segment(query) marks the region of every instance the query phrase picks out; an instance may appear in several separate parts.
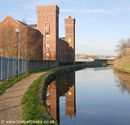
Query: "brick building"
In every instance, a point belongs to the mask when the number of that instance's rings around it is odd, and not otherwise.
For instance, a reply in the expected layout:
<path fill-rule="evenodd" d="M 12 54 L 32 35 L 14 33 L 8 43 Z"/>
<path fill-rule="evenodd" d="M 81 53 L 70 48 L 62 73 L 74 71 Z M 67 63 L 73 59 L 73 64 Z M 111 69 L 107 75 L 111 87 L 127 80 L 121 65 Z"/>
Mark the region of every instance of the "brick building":
<path fill-rule="evenodd" d="M 37 25 L 37 29 L 42 33 L 44 37 L 43 38 L 43 60 L 57 60 L 62 63 L 67 62 L 71 63 L 75 62 L 75 19 L 70 16 L 65 19 L 65 38 L 59 38 L 59 7 L 54 5 L 50 6 L 41 6 L 37 7 L 37 19 L 38 17 Z"/>
<path fill-rule="evenodd" d="M 32 60 L 42 60 L 43 55 L 42 54 L 42 40 L 43 36 L 42 35 L 39 31 L 32 28 L 22 22 L 16 20 L 11 17 L 7 16 L 0 24 L 0 56 L 7 57 L 12 57 L 17 58 L 18 54 L 20 58 L 24 58 Z M 17 34 L 16 30 L 18 30 L 19 28 L 19 33 Z M 18 39 L 18 44 L 17 42 Z"/>
<path fill-rule="evenodd" d="M 43 38 L 43 60 L 59 60 L 58 50 L 59 46 L 59 8 L 56 6 L 41 6 L 37 7 L 37 29 L 42 33 L 44 37 Z"/>
<path fill-rule="evenodd" d="M 20 58 L 26 58 L 32 60 L 41 60 L 58 61 L 61 63 L 74 63 L 75 61 L 75 19 L 70 16 L 65 19 L 65 38 L 59 38 L 59 7 L 55 5 L 51 5 L 49 6 L 38 6 L 36 10 L 37 10 L 37 24 L 29 25 L 14 19 L 11 17 L 7 17 L 5 20 L 0 23 L 0 56 L 18 57 L 17 56 L 17 50 L 18 50 Z M 17 34 L 14 30 L 19 29 L 20 33 Z M 17 45 L 17 36 L 18 38 L 19 45 Z"/>
<path fill-rule="evenodd" d="M 68 54 L 69 52 L 68 56 L 69 55 L 67 60 L 70 62 L 75 62 L 75 19 L 72 17 L 70 16 L 66 18 L 65 21 L 65 39 L 69 46 L 68 47 Z"/>

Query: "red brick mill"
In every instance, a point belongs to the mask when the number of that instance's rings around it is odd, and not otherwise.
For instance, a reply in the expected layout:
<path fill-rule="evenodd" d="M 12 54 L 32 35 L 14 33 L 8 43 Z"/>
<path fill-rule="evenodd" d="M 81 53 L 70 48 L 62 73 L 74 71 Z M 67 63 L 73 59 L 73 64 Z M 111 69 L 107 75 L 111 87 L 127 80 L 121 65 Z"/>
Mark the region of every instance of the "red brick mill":
<path fill-rule="evenodd" d="M 74 63 L 75 61 L 75 20 L 73 17 L 69 16 L 65 19 L 65 37 L 61 38 L 59 38 L 59 7 L 55 5 L 51 6 L 39 6 L 36 8 L 37 16 L 37 24 L 35 25 L 29 25 L 17 20 L 12 17 L 8 16 L 4 20 L 0 22 L 0 56 L 7 57 L 17 57 L 17 48 L 18 46 L 19 54 L 20 58 L 23 58 L 31 60 L 40 60 L 57 61 L 61 63 Z M 19 45 L 17 45 L 17 34 L 16 29 L 20 30 L 19 31 Z"/>

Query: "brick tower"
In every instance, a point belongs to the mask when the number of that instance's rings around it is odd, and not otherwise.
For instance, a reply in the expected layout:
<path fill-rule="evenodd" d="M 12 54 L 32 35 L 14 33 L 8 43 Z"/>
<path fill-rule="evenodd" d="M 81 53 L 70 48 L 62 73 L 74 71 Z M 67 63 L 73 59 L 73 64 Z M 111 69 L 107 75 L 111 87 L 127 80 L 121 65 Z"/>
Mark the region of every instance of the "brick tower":
<path fill-rule="evenodd" d="M 74 63 L 75 61 L 75 22 L 76 22 L 74 18 L 70 16 L 66 18 L 65 21 L 65 39 L 68 44 L 69 48 L 69 52 L 70 52 L 68 55 L 67 60 L 70 62 Z"/>
<path fill-rule="evenodd" d="M 59 8 L 55 5 L 51 5 L 53 6 L 41 6 L 37 7 L 37 16 L 38 20 L 37 25 L 38 30 L 43 34 L 43 60 L 59 60 L 58 57 L 59 57 L 58 54 L 59 38 Z"/>

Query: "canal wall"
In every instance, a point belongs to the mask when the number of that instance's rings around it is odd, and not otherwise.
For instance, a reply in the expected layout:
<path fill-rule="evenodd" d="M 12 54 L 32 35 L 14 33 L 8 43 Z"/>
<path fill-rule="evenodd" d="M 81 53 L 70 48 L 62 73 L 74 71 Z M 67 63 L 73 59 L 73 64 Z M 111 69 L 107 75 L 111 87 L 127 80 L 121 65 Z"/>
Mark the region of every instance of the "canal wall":
<path fill-rule="evenodd" d="M 39 101 L 42 105 L 43 109 L 45 109 L 43 113 L 43 116 L 41 117 L 45 117 L 44 118 L 52 120 L 52 119 L 54 120 L 46 110 L 46 94 L 48 85 L 54 80 L 57 79 L 55 78 L 71 72 L 85 68 L 86 68 L 86 64 L 82 64 L 84 65 L 73 65 L 60 67 L 52 69 L 46 71 L 46 75 L 44 76 L 43 77 L 44 80 L 43 81 L 39 88 L 38 93 Z M 46 115 L 47 114 L 49 115 Z"/>
<path fill-rule="evenodd" d="M 35 118 L 35 117 L 39 120 L 47 121 L 48 122 L 54 120 L 47 110 L 46 109 L 46 95 L 47 87 L 51 81 L 52 81 L 58 76 L 60 76 L 73 71 L 78 70 L 79 70 L 86 67 L 86 65 L 71 65 L 69 66 L 65 66 L 52 68 L 45 70 L 41 71 L 44 72 L 44 75 L 42 75 L 35 81 L 32 84 L 28 89 L 22 100 L 23 119 L 24 120 L 30 120 L 31 117 Z M 55 120 L 55 125 L 58 125 L 56 121 Z"/>
<path fill-rule="evenodd" d="M 82 68 L 86 68 L 86 64 L 82 64 L 84 65 L 76 65 L 66 66 L 62 67 L 48 75 L 48 76 L 45 81 L 45 85 L 46 83 L 47 85 L 57 77 L 61 76 L 65 74 L 79 70 L 84 69 Z"/>

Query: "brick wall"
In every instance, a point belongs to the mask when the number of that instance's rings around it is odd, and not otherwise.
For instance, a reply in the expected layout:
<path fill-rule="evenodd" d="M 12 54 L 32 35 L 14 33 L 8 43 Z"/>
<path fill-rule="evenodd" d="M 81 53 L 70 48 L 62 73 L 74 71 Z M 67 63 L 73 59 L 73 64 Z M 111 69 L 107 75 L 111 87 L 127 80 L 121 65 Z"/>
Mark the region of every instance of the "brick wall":
<path fill-rule="evenodd" d="M 74 49 L 67 43 L 69 42 L 67 42 L 63 39 L 59 39 L 59 59 L 61 63 L 68 62 L 73 62 L 74 54 L 73 56 L 74 53 Z"/>
<path fill-rule="evenodd" d="M 43 37 L 41 33 L 37 30 L 36 30 L 21 22 L 15 20 L 11 17 L 7 17 L 0 25 L 0 56 L 4 56 L 15 57 L 16 59 L 17 55 L 17 48 L 18 50 L 18 54 L 20 58 L 25 58 L 33 60 L 41 60 L 42 58 L 42 37 Z M 17 27 L 20 31 L 18 35 L 18 40 L 19 44 L 17 46 L 17 33 L 15 31 Z"/>
<path fill-rule="evenodd" d="M 58 42 L 59 38 L 59 9 L 58 7 L 54 5 L 55 6 L 38 6 L 37 9 L 37 28 L 43 35 L 44 36 L 43 41 L 43 60 L 54 60 L 52 61 L 58 60 L 58 50 L 59 40 Z"/>

